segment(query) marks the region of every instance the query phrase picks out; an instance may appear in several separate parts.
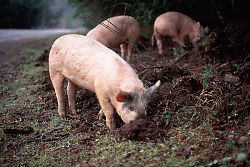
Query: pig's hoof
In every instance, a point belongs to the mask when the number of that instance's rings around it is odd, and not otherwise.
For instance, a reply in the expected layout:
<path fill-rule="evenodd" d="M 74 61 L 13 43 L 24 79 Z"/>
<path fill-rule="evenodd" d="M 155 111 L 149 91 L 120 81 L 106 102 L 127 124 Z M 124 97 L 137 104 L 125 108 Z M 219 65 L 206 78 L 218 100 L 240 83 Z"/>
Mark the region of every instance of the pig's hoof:
<path fill-rule="evenodd" d="M 98 114 L 97 118 L 98 116 L 98 120 L 100 120 L 104 119 L 104 115 L 100 115 Z"/>
<path fill-rule="evenodd" d="M 108 125 L 107 123 L 107 127 L 111 130 L 109 131 L 113 131 L 116 130 L 116 125 L 114 124 L 110 124 Z"/>
<path fill-rule="evenodd" d="M 97 116 L 99 120 L 102 120 L 104 117 L 104 112 L 103 114 L 102 109 L 98 114 L 98 116 Z"/>
<path fill-rule="evenodd" d="M 77 116 L 77 112 L 75 111 L 71 111 L 71 114 L 75 116 Z"/>
<path fill-rule="evenodd" d="M 109 129 L 111 132 L 116 130 L 116 127 L 112 127 L 112 125 Z"/>
<path fill-rule="evenodd" d="M 59 112 L 59 117 L 63 119 L 66 119 L 66 114 L 60 114 Z"/>

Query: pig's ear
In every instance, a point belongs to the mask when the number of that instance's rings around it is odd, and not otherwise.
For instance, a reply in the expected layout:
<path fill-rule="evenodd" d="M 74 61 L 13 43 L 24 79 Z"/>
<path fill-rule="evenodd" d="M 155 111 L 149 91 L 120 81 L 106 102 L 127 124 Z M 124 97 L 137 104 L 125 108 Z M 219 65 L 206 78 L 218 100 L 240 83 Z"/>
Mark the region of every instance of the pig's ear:
<path fill-rule="evenodd" d="M 196 31 L 199 31 L 200 27 L 200 22 L 198 22 L 194 25 L 196 26 L 194 27 Z"/>
<path fill-rule="evenodd" d="M 209 28 L 207 27 L 205 27 L 206 34 L 207 33 L 209 32 Z"/>
<path fill-rule="evenodd" d="M 132 97 L 129 93 L 121 91 L 117 94 L 116 99 L 118 102 L 123 102 L 132 100 Z"/>
<path fill-rule="evenodd" d="M 161 83 L 159 79 L 155 84 L 146 90 L 146 97 L 149 98 L 150 98 L 154 91 L 159 87 Z"/>

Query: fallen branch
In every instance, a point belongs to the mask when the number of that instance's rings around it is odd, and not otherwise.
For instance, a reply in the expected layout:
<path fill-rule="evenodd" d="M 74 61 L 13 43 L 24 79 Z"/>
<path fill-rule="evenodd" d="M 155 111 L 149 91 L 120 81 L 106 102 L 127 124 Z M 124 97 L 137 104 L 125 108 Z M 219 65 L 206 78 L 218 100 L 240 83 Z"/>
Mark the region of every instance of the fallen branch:
<path fill-rule="evenodd" d="M 27 140 L 25 140 L 21 142 L 14 145 L 10 146 L 10 148 L 13 148 L 24 145 L 24 144 L 34 142 L 46 142 L 50 141 L 61 140 L 65 138 L 69 135 L 68 131 L 67 133 L 65 133 L 61 135 L 58 137 L 44 138 L 34 138 Z"/>
<path fill-rule="evenodd" d="M 174 59 L 169 61 L 169 63 L 173 65 L 174 64 L 175 64 L 183 57 L 187 55 L 188 55 L 187 51 L 186 53 L 180 55 L 176 55 L 178 56 Z"/>
<path fill-rule="evenodd" d="M 69 133 L 65 133 L 63 134 L 58 137 L 44 138 L 39 139 L 41 138 L 37 139 L 39 138 L 35 138 L 23 141 L 23 145 L 24 143 L 39 142 L 43 142 L 52 141 L 64 139 L 65 137 L 69 135 Z"/>
<path fill-rule="evenodd" d="M 166 66 L 153 66 L 151 67 L 141 67 L 145 70 L 150 69 L 160 68 L 164 68 Z"/>
<path fill-rule="evenodd" d="M 159 68 L 170 67 L 174 65 L 183 57 L 189 54 L 187 53 L 183 53 L 185 54 L 179 55 L 174 59 L 167 62 L 166 61 L 166 65 L 158 66 L 145 67 L 141 67 L 144 71 L 142 72 L 144 72 L 149 69 L 154 69 Z"/>

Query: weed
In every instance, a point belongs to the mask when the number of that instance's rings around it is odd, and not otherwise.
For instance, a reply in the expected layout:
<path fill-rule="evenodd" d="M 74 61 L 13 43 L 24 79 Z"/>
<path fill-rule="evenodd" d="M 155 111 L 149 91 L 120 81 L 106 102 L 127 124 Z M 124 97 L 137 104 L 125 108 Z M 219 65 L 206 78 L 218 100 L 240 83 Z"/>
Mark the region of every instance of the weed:
<path fill-rule="evenodd" d="M 161 118 L 164 122 L 165 120 L 165 124 L 167 127 L 169 123 L 171 118 L 171 115 L 173 115 L 173 112 L 169 111 L 168 110 L 166 106 L 162 114 L 162 118 Z"/>
<path fill-rule="evenodd" d="M 173 54 L 174 56 L 181 55 L 185 53 L 184 49 L 183 49 L 180 47 L 174 47 L 173 50 Z"/>
<path fill-rule="evenodd" d="M 237 69 L 238 70 L 242 68 L 250 69 L 250 54 L 248 54 L 245 58 L 243 62 L 239 64 L 235 64 L 235 66 Z"/>
<path fill-rule="evenodd" d="M 208 87 L 210 79 L 214 76 L 214 71 L 211 67 L 210 65 L 210 68 L 205 69 L 202 74 L 203 84 L 204 87 Z"/>

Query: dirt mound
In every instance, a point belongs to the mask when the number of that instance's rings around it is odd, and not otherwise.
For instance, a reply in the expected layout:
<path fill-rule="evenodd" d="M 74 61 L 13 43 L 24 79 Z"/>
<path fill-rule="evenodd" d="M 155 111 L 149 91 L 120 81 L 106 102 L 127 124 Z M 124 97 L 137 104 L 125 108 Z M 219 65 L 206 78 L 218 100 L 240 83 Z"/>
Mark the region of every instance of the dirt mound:
<path fill-rule="evenodd" d="M 196 100 L 194 96 L 198 95 L 202 92 L 203 87 L 199 80 L 195 79 L 191 77 L 184 77 L 172 83 L 167 82 L 161 85 L 161 86 L 158 91 L 154 94 L 150 103 L 149 104 L 149 113 L 154 114 L 155 112 L 156 111 L 163 110 L 165 109 L 167 103 L 170 109 L 176 111 L 179 107 L 184 106 L 191 106 L 195 104 Z"/>
<path fill-rule="evenodd" d="M 165 127 L 160 127 L 157 122 L 157 121 L 147 119 L 140 119 L 138 120 L 128 124 L 124 124 L 120 129 L 116 131 L 117 135 L 116 133 L 115 137 L 120 139 L 123 138 L 131 140 L 135 140 L 144 141 L 148 140 L 153 141 L 159 141 L 164 137 L 166 137 L 167 128 Z"/>

